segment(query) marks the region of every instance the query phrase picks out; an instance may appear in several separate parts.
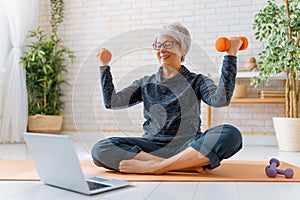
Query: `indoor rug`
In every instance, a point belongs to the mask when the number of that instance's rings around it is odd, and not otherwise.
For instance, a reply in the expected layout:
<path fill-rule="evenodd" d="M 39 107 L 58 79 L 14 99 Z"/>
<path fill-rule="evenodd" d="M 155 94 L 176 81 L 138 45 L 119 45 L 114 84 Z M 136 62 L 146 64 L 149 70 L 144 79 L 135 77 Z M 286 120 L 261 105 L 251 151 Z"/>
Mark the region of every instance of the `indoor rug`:
<path fill-rule="evenodd" d="M 293 168 L 294 174 L 293 178 L 285 178 L 284 175 L 278 175 L 274 178 L 267 177 L 265 173 L 265 168 L 269 162 L 265 161 L 252 161 L 230 160 L 223 161 L 220 166 L 212 170 L 205 170 L 203 175 L 195 172 L 170 172 L 165 174 L 159 175 L 128 174 L 125 174 L 108 170 L 95 166 L 91 160 L 82 160 L 81 165 L 84 173 L 127 181 L 138 182 L 300 182 L 300 168 L 285 162 L 280 161 L 279 169 Z M 0 160 L 0 180 L 4 181 L 38 181 L 39 177 L 33 164 L 32 160 Z"/>

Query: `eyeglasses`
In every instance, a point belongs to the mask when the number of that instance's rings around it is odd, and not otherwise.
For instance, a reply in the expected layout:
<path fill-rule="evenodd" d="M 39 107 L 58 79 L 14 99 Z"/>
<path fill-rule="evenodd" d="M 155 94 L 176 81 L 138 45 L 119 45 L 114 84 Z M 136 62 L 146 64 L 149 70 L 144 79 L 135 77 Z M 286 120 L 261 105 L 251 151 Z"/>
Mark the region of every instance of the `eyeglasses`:
<path fill-rule="evenodd" d="M 166 41 L 162 43 L 158 42 L 152 44 L 154 50 L 160 50 L 163 45 L 164 49 L 169 49 L 173 48 L 173 45 L 175 41 Z"/>

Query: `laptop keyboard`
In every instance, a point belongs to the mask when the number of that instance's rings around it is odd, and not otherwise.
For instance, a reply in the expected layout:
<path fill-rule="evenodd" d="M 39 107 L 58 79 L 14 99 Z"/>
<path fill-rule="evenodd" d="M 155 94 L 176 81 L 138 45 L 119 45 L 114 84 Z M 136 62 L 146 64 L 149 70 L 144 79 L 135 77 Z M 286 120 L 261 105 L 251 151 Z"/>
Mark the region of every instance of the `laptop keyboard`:
<path fill-rule="evenodd" d="M 90 181 L 87 181 L 88 186 L 91 191 L 104 188 L 108 187 L 112 187 L 109 185 L 103 184 Z"/>

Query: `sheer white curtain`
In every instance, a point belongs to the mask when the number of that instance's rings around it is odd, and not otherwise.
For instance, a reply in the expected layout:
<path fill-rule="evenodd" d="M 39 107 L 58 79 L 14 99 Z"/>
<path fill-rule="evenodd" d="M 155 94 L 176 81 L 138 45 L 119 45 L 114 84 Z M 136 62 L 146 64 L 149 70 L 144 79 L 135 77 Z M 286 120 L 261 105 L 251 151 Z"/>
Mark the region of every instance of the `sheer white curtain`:
<path fill-rule="evenodd" d="M 4 64 L 6 60 L 6 58 L 8 54 L 8 49 L 12 48 L 10 46 L 8 33 L 8 29 L 7 18 L 5 14 L 4 13 L 3 5 L 1 4 L 2 2 L 0 1 L 0 43 L 0 129 L 1 131 L 1 126 L 3 113 L 2 108 L 3 101 L 2 100 L 3 94 L 2 96 L 3 86 L 3 81 L 5 69 Z"/>
<path fill-rule="evenodd" d="M 9 40 L 12 46 L 6 59 L 5 64 L 5 76 L 3 77 L 2 86 L 3 87 L 2 94 L 2 109 L 3 113 L 0 134 L 0 142 L 19 142 L 23 140 L 22 133 L 26 131 L 27 123 L 27 95 L 25 77 L 25 72 L 22 65 L 19 62 L 22 55 L 22 51 L 26 39 L 26 35 L 31 28 L 37 16 L 38 0 L 0 0 L 1 5 L 7 18 L 9 34 Z"/>
<path fill-rule="evenodd" d="M 11 49 L 11 45 L 9 41 L 8 28 L 7 16 L 6 16 L 4 12 L 4 8 L 2 4 L 2 0 L 0 0 L 0 38 L 0 73 L 3 73 L 5 70 L 4 63 L 5 65 L 6 58 L 9 52 L 9 49 Z"/>

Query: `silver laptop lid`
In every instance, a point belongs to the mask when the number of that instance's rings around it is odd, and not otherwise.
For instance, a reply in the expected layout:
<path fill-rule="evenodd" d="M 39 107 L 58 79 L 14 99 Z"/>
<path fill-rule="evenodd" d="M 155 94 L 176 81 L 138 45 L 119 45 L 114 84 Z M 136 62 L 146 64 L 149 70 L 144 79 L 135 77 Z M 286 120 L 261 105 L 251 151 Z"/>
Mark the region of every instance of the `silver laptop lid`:
<path fill-rule="evenodd" d="M 83 173 L 75 150 L 70 136 L 66 135 L 45 134 L 33 133 L 24 133 L 24 138 L 27 144 L 28 149 L 36 167 L 38 173 L 42 182 L 51 185 L 75 191 L 86 194 L 91 193 L 88 187 Z"/>

